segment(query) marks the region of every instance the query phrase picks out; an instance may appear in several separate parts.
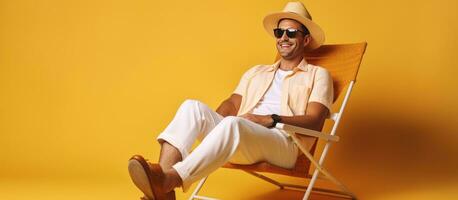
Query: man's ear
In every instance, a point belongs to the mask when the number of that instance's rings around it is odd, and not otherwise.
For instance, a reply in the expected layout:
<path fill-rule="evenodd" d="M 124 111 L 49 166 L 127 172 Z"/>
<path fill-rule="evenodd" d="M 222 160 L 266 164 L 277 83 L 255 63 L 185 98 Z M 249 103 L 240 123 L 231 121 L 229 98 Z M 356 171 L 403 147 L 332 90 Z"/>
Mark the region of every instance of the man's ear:
<path fill-rule="evenodd" d="M 311 39 L 312 39 L 310 35 L 309 35 L 305 36 L 305 37 L 303 41 L 303 44 L 305 48 L 311 41 Z"/>

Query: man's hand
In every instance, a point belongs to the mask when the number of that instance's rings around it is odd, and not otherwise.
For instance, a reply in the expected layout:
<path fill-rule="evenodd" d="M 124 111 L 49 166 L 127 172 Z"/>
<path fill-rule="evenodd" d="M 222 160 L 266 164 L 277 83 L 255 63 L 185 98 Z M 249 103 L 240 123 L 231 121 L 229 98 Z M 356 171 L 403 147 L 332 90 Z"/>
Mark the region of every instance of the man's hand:
<path fill-rule="evenodd" d="M 241 115 L 240 117 L 244 118 L 259 124 L 261 125 L 269 128 L 273 123 L 273 120 L 270 115 L 259 115 L 248 113 Z"/>

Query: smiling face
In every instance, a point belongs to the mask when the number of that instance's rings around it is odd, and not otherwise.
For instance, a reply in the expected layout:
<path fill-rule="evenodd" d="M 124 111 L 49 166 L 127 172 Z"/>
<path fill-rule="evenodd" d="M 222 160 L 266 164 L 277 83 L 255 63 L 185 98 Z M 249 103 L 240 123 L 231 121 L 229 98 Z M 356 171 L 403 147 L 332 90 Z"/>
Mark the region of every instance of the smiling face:
<path fill-rule="evenodd" d="M 305 51 L 305 47 L 309 44 L 310 40 L 310 35 L 305 36 L 303 32 L 298 32 L 294 38 L 290 38 L 284 33 L 282 37 L 276 39 L 276 46 L 279 53 L 283 59 L 288 60 L 292 60 L 298 57 L 302 57 Z M 302 26 L 299 22 L 291 19 L 282 19 L 277 27 L 284 30 L 287 29 L 295 29 L 303 31 Z"/>

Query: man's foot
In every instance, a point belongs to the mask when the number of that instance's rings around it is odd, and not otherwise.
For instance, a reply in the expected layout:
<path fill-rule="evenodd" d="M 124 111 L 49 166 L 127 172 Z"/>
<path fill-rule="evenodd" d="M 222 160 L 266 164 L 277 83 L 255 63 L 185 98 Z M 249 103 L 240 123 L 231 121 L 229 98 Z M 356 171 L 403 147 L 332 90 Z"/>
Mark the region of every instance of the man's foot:
<path fill-rule="evenodd" d="M 152 164 L 146 161 L 142 156 L 138 155 L 134 155 L 129 161 L 128 168 L 130 176 L 135 185 L 146 195 L 142 199 L 147 200 L 175 200 L 175 193 L 173 190 L 169 192 L 165 191 L 163 187 L 165 178 L 165 174 L 163 172 L 161 168 L 158 164 Z"/>

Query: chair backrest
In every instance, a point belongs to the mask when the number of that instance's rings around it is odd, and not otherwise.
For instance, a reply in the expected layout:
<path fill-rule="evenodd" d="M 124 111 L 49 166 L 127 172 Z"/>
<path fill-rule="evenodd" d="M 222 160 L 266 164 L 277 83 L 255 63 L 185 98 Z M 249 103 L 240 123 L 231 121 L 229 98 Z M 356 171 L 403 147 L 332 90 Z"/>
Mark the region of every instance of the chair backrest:
<path fill-rule="evenodd" d="M 361 43 L 345 44 L 333 44 L 323 45 L 314 51 L 305 53 L 305 58 L 308 63 L 326 68 L 330 73 L 333 79 L 334 97 L 334 103 L 336 102 L 343 90 L 350 82 L 355 82 L 361 61 L 366 49 L 367 43 L 362 41 Z M 335 122 L 332 128 L 330 135 L 335 135 L 336 131 L 346 103 L 346 99 L 345 99 L 337 113 L 330 113 L 332 114 L 328 117 Z M 318 140 L 313 141 L 304 137 L 298 137 L 305 146 L 311 147 L 309 152 L 314 153 Z M 350 87 L 347 91 L 347 99 L 351 89 Z M 280 55 L 277 54 L 276 60 L 280 59 Z"/>
<path fill-rule="evenodd" d="M 338 44 L 324 45 L 317 49 L 311 52 L 306 53 L 305 57 L 308 63 L 326 68 L 330 73 L 333 79 L 334 95 L 334 102 L 336 101 L 343 90 L 351 81 L 356 81 L 356 79 L 360 64 L 367 45 L 366 41 L 361 43 L 347 44 Z M 277 54 L 276 61 L 281 57 Z"/>

